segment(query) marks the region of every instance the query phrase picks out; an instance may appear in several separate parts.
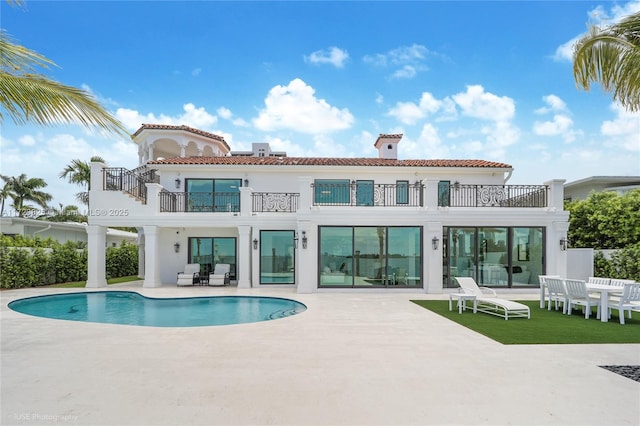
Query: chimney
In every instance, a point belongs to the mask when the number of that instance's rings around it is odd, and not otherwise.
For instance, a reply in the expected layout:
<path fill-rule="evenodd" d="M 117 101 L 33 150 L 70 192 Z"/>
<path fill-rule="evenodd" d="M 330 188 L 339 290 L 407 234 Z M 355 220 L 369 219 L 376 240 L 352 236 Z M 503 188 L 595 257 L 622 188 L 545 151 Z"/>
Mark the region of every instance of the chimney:
<path fill-rule="evenodd" d="M 374 145 L 378 150 L 378 158 L 385 159 L 390 159 L 397 160 L 397 145 L 403 137 L 403 134 L 380 134 Z"/>

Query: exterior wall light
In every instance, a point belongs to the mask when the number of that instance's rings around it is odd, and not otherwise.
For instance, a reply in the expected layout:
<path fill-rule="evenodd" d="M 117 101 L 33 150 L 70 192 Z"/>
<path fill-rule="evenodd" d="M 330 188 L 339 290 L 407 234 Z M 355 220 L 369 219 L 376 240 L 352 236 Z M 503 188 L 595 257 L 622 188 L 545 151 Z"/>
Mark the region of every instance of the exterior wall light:
<path fill-rule="evenodd" d="M 180 249 L 180 243 L 178 242 L 177 241 L 174 245 L 174 249 L 176 253 L 179 253 Z"/>
<path fill-rule="evenodd" d="M 438 250 L 439 240 L 437 236 L 434 236 L 431 242 L 432 242 L 432 249 L 434 250 Z"/>
<path fill-rule="evenodd" d="M 180 188 L 181 182 L 180 178 L 176 178 L 175 181 L 175 186 L 176 188 Z"/>
<path fill-rule="evenodd" d="M 248 179 L 244 179 L 244 187 L 248 187 L 249 185 L 249 181 Z"/>
<path fill-rule="evenodd" d="M 568 240 L 564 237 L 562 237 L 559 242 L 560 246 L 560 248 L 562 251 L 566 251 L 568 246 Z"/>
<path fill-rule="evenodd" d="M 308 240 L 307 236 L 306 235 L 306 231 L 302 231 L 302 248 L 305 249 L 307 248 Z"/>
<path fill-rule="evenodd" d="M 258 247 L 258 240 L 259 239 L 255 238 L 253 240 L 253 247 L 256 251 Z"/>

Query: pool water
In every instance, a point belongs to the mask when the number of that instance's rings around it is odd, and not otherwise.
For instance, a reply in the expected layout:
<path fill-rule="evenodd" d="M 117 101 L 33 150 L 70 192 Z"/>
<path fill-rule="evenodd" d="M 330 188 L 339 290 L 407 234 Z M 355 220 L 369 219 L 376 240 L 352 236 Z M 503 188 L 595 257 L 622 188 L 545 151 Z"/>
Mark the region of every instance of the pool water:
<path fill-rule="evenodd" d="M 134 292 L 116 291 L 99 291 L 40 296 L 21 299 L 9 303 L 9 308 L 24 314 L 55 319 L 90 322 L 161 327 L 190 327 L 237 324 L 273 320 L 298 314 L 306 310 L 306 306 L 300 302 L 282 298 L 247 296 L 222 296 L 179 298 L 148 298 Z"/>

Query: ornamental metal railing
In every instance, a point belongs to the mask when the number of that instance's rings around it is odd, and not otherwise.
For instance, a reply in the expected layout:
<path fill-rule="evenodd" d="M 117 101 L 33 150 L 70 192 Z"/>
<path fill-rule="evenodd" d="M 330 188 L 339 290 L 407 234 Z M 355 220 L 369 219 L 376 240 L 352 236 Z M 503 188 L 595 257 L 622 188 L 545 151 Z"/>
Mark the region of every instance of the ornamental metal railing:
<path fill-rule="evenodd" d="M 448 186 L 448 195 L 446 192 L 447 187 L 445 185 L 445 193 L 439 194 L 439 206 L 460 207 L 528 207 L 539 208 L 548 206 L 549 187 L 545 185 L 472 185 L 455 183 Z"/>
<path fill-rule="evenodd" d="M 240 194 L 237 192 L 172 192 L 164 190 L 159 192 L 160 212 L 192 212 L 196 213 L 209 212 L 223 212 L 236 213 L 240 212 Z"/>
<path fill-rule="evenodd" d="M 299 199 L 300 193 L 282 193 L 260 192 L 252 193 L 252 212 L 296 212 L 298 208 Z"/>
<path fill-rule="evenodd" d="M 418 207 L 423 206 L 423 199 L 424 185 L 419 183 L 411 184 L 407 183 L 393 184 L 375 184 L 366 182 L 352 182 L 348 184 L 334 184 L 312 183 L 311 186 L 313 190 L 313 205 L 318 206 L 349 206 Z"/>
<path fill-rule="evenodd" d="M 146 205 L 147 197 L 147 189 L 145 183 L 149 182 L 147 179 L 152 177 L 155 178 L 155 170 L 150 170 L 142 177 L 135 172 L 124 168 L 103 168 L 103 189 L 106 191 L 121 191 L 129 194 Z"/>

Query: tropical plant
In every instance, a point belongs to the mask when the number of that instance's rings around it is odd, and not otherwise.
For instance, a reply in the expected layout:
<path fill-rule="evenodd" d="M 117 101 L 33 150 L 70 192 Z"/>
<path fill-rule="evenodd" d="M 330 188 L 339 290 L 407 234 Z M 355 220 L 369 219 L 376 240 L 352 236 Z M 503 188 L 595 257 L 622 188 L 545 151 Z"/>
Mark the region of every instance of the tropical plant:
<path fill-rule="evenodd" d="M 60 178 L 67 179 L 70 183 L 79 185 L 87 190 L 76 194 L 76 199 L 85 205 L 88 205 L 89 201 L 90 179 L 91 181 L 91 167 L 89 163 L 78 159 L 74 159 L 64 169 L 59 175 Z M 105 163 L 105 161 L 102 157 L 94 156 L 89 160 L 92 162 L 100 162 Z"/>
<path fill-rule="evenodd" d="M 57 66 L 54 62 L 32 50 L 18 44 L 4 31 L 0 29 L 0 105 L 17 125 L 32 123 L 45 126 L 59 124 L 78 123 L 88 128 L 97 128 L 124 136 L 130 136 L 123 124 L 104 109 L 89 92 L 56 82 L 37 72 L 38 68 L 47 69 L 51 66 Z M 8 3 L 20 6 L 24 2 L 15 0 Z M 4 115 L 0 112 L 0 124 L 4 119 Z"/>
<path fill-rule="evenodd" d="M 47 208 L 47 202 L 53 199 L 51 195 L 39 189 L 46 187 L 47 183 L 41 178 L 28 178 L 24 173 L 17 177 L 10 177 L 7 183 L 9 184 L 12 192 L 10 195 L 13 200 L 13 207 L 19 217 L 24 217 L 28 212 L 33 212 L 36 208 L 25 203 L 32 202 L 43 208 Z"/>
<path fill-rule="evenodd" d="M 39 220 L 46 220 L 52 222 L 88 222 L 87 216 L 80 213 L 79 208 L 74 205 L 69 205 L 65 206 L 61 203 L 59 203 L 59 208 L 49 207 L 43 215 L 36 218 Z"/>
<path fill-rule="evenodd" d="M 14 194 L 11 183 L 11 177 L 3 175 L 0 175 L 0 177 L 4 182 L 4 184 L 0 190 L 0 216 L 4 216 L 5 201 L 10 198 L 14 197 Z"/>
<path fill-rule="evenodd" d="M 587 35 L 583 36 L 574 46 L 573 65 L 573 73 L 577 87 L 588 91 L 593 83 L 599 83 L 606 92 L 613 92 L 613 99 L 630 111 L 640 111 L 640 11 L 623 19 L 615 24 L 604 27 L 592 26 Z"/>

